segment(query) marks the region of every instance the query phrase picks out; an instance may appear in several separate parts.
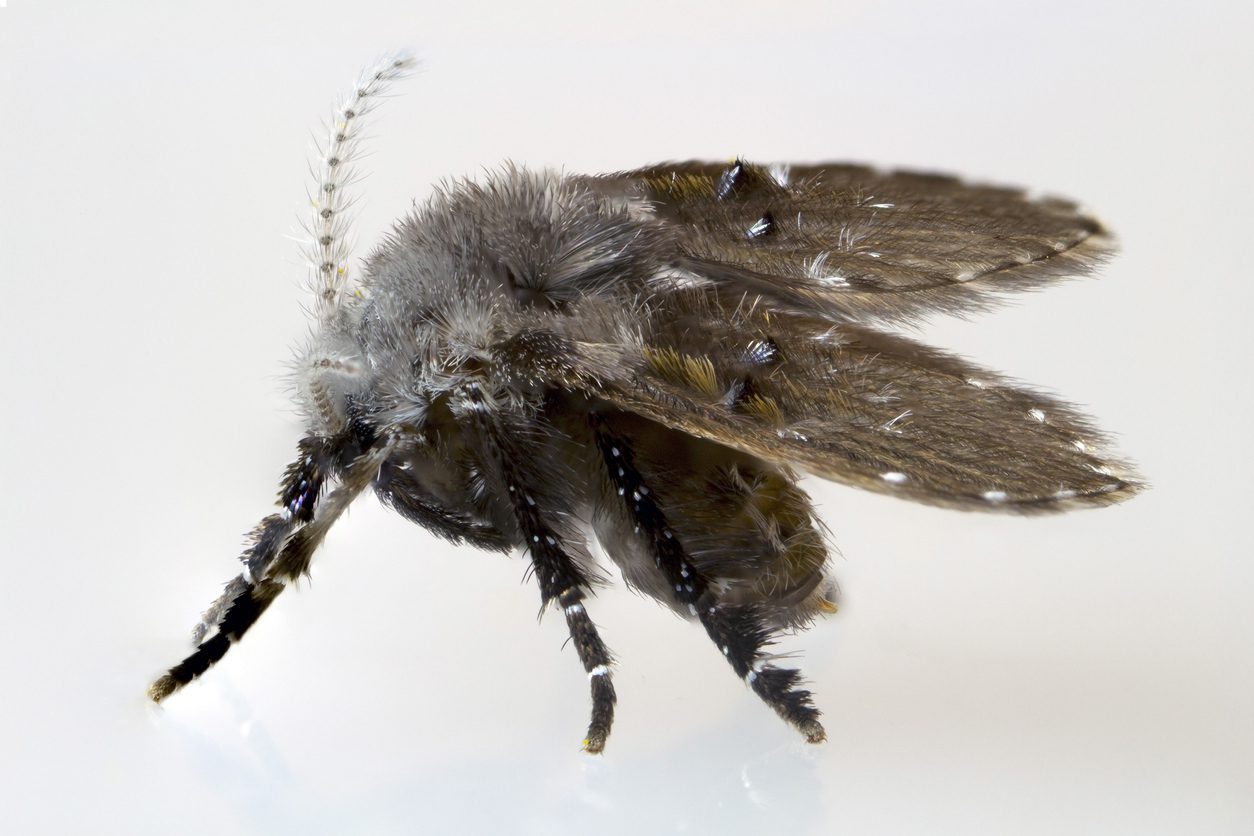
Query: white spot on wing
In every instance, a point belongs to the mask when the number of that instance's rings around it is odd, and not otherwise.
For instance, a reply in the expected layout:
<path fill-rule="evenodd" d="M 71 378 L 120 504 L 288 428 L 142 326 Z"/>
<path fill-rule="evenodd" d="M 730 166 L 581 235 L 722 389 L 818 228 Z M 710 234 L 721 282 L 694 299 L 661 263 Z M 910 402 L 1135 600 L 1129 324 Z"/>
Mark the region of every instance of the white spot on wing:
<path fill-rule="evenodd" d="M 881 426 L 882 431 L 892 431 L 895 425 L 912 415 L 912 410 L 906 410 Z"/>
<path fill-rule="evenodd" d="M 1035 420 L 1040 423 L 1044 423 L 1046 418 L 1045 414 L 1042 410 L 1033 408 L 1027 413 Z"/>
<path fill-rule="evenodd" d="M 901 484 L 907 481 L 908 477 L 903 473 L 894 471 L 881 474 L 881 478 L 890 483 L 895 484 Z"/>
<path fill-rule="evenodd" d="M 983 492 L 982 498 L 987 501 L 995 503 L 1003 502 L 1008 498 L 1006 493 L 1004 491 L 996 490 Z"/>
<path fill-rule="evenodd" d="M 764 216 L 751 225 L 746 232 L 746 236 L 750 238 L 757 238 L 766 234 L 771 230 L 772 222 L 768 217 Z"/>
<path fill-rule="evenodd" d="M 809 278 L 821 284 L 836 287 L 849 287 L 848 281 L 844 277 L 840 276 L 838 271 L 827 271 L 826 263 L 830 255 L 830 251 L 825 251 L 806 262 L 806 273 Z"/>

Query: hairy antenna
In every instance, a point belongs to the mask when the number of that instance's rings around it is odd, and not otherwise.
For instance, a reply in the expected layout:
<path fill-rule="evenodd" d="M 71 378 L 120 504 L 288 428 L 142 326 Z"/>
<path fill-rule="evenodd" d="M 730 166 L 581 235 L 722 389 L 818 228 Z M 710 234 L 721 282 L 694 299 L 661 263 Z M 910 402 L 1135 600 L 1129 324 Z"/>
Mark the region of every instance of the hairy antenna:
<path fill-rule="evenodd" d="M 317 149 L 317 162 L 310 165 L 315 187 L 309 199 L 313 216 L 304 228 L 309 237 L 305 245 L 305 254 L 311 270 L 310 285 L 315 295 L 318 320 L 325 323 L 334 319 L 350 286 L 349 265 L 351 246 L 348 236 L 351 218 L 347 212 L 356 200 L 346 193 L 358 178 L 353 166 L 360 157 L 364 117 L 374 110 L 389 85 L 411 74 L 416 62 L 409 54 L 399 53 L 388 57 L 363 72 L 352 90 L 340 101 L 326 126 L 327 138 Z"/>

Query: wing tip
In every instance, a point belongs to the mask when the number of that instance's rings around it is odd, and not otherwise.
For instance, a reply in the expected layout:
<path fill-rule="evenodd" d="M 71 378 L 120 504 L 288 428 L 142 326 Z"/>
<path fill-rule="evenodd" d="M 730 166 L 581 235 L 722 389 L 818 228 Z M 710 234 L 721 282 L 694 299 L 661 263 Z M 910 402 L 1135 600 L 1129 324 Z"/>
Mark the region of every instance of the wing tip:
<path fill-rule="evenodd" d="M 996 491 L 988 492 L 977 497 L 964 497 L 963 508 L 970 510 L 1000 512 L 1024 515 L 1040 515 L 1107 507 L 1128 501 L 1150 487 L 1149 483 L 1129 465 L 1123 462 L 1108 461 L 1094 470 L 1108 477 L 1104 482 L 1074 488 L 1062 486 L 1052 493 L 1019 497 L 1007 496 Z"/>

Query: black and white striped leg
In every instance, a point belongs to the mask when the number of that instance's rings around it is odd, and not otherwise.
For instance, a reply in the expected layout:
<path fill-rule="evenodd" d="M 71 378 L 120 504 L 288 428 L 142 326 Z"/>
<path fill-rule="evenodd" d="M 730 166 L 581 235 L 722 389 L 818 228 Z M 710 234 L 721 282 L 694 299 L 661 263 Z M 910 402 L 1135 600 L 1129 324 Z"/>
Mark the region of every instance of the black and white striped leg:
<path fill-rule="evenodd" d="M 596 444 L 604 460 L 609 478 L 639 535 L 648 543 L 656 564 L 672 586 L 677 600 L 698 618 L 734 670 L 766 704 L 803 733 L 810 743 L 822 742 L 826 736 L 809 691 L 798 687 L 802 677 L 798 670 L 773 667 L 763 651 L 773 640 L 772 630 L 753 606 L 720 604 L 705 578 L 694 567 L 634 462 L 633 452 L 627 440 L 615 434 L 600 417 L 594 414 L 590 421 Z"/>
<path fill-rule="evenodd" d="M 153 683 L 147 694 L 154 702 L 159 702 L 198 677 L 223 658 L 233 643 L 237 642 L 258 619 L 283 589 L 282 583 L 254 577 L 248 566 L 250 555 L 256 554 L 266 562 L 273 560 L 281 544 L 290 525 L 275 515 L 262 522 L 255 533 L 256 541 L 244 555 L 245 569 L 241 574 L 228 583 L 222 595 L 211 606 L 193 632 L 196 650 Z M 204 638 L 212 629 L 213 635 Z"/>
<path fill-rule="evenodd" d="M 590 753 L 599 753 L 603 751 L 612 727 L 616 700 L 616 695 L 611 676 L 612 656 L 587 613 L 583 603 L 585 594 L 578 586 L 570 586 L 557 596 L 562 607 L 569 631 L 590 682 L 592 709 L 588 727 L 582 747 Z M 537 562 L 537 572 L 541 571 Z"/>
<path fill-rule="evenodd" d="M 533 495 L 508 460 L 499 460 L 497 464 L 503 477 L 520 530 L 525 538 L 545 607 L 555 599 L 562 608 L 570 635 L 580 660 L 589 678 L 592 704 L 591 717 L 582 747 L 592 753 L 603 751 L 612 726 L 616 697 L 611 677 L 612 656 L 587 612 L 584 603 L 589 581 L 563 548 L 557 534 L 546 521 Z"/>
<path fill-rule="evenodd" d="M 481 392 L 473 389 L 468 395 L 475 428 L 476 438 L 507 495 L 516 521 L 529 553 L 545 607 L 555 600 L 562 608 L 572 641 L 590 681 L 592 708 L 583 748 L 590 753 L 602 753 L 611 730 L 616 702 L 611 670 L 613 658 L 586 610 L 584 603 L 591 581 L 563 547 L 561 534 L 555 526 L 556 512 L 543 507 L 542 492 L 532 476 L 518 463 L 529 461 L 518 448 L 520 444 L 498 425 L 486 407 Z"/>
<path fill-rule="evenodd" d="M 319 503 L 319 496 L 345 447 L 343 440 L 309 437 L 300 442 L 301 457 L 287 468 L 280 493 L 281 512 L 265 518 L 253 532 L 250 547 L 242 554 L 243 572 L 228 583 L 222 595 L 209 607 L 193 634 L 197 645 L 193 653 L 153 683 L 147 695 L 158 703 L 199 676 L 224 657 L 232 644 L 238 641 L 260 617 L 288 583 L 307 571 L 313 553 L 329 528 L 356 495 L 369 485 L 390 448 L 390 443 L 380 444 L 361 454 L 344 469 L 340 486 Z"/>

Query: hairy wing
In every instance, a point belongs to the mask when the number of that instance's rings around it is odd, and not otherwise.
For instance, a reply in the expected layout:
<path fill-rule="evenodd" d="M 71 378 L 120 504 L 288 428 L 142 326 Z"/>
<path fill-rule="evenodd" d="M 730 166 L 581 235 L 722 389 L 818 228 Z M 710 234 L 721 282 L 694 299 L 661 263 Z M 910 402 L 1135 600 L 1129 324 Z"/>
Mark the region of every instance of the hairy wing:
<path fill-rule="evenodd" d="M 758 166 L 738 161 L 729 165 L 704 162 L 669 163 L 632 171 L 580 180 L 593 191 L 661 221 L 674 237 L 676 277 L 683 283 L 708 283 L 723 289 L 760 295 L 790 309 L 848 321 L 906 321 L 934 311 L 960 314 L 987 308 L 1003 293 L 1037 288 L 1053 279 L 1087 273 L 1113 250 L 1113 242 L 1098 222 L 1064 199 L 1029 199 L 1022 190 L 966 184 L 952 177 L 906 172 L 887 173 L 856 165 Z"/>
<path fill-rule="evenodd" d="M 1084 416 L 1063 402 L 1023 387 L 954 356 L 862 326 L 767 310 L 762 304 L 747 302 L 729 313 L 712 294 L 691 291 L 653 300 L 654 308 L 635 319 L 641 330 L 610 346 L 595 337 L 614 330 L 593 322 L 586 336 L 570 344 L 574 367 L 568 382 L 600 400 L 694 436 L 710 439 L 765 459 L 792 464 L 820 477 L 933 505 L 972 509 L 1036 512 L 1120 502 L 1140 488 L 1129 468 L 1102 455 L 1103 437 Z"/>

